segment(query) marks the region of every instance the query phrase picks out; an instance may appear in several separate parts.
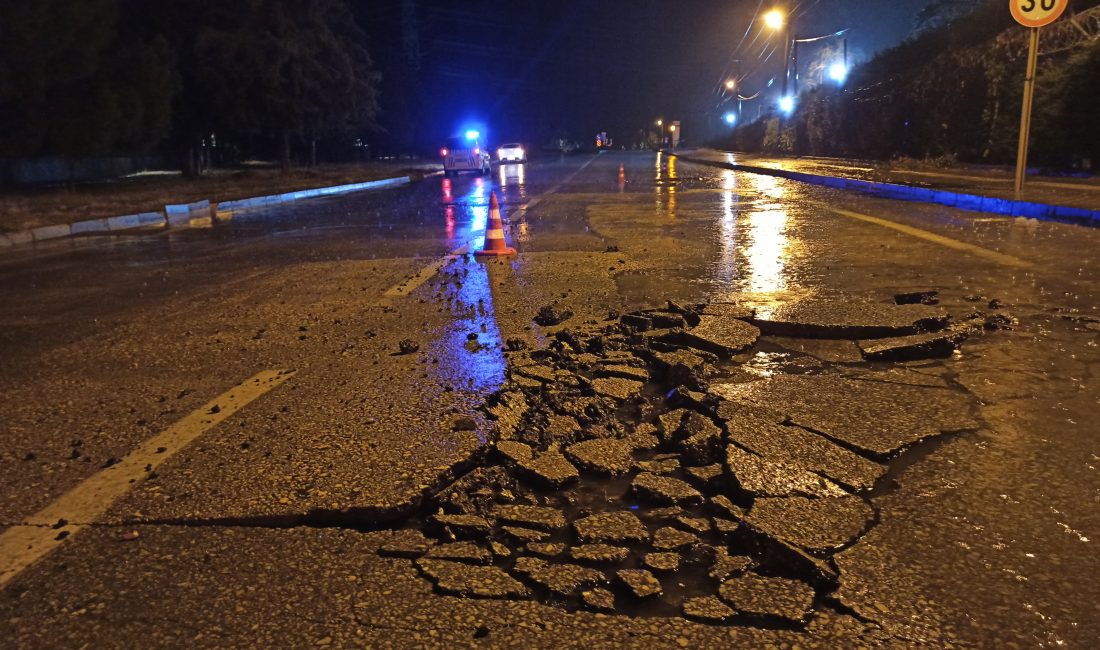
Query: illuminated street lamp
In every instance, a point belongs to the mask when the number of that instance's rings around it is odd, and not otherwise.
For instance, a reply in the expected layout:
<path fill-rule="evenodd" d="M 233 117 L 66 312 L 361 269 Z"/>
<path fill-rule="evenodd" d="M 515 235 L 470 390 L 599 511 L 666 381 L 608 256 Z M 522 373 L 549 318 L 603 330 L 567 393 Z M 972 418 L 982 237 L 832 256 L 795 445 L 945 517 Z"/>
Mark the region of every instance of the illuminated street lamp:
<path fill-rule="evenodd" d="M 732 79 L 730 79 L 725 82 L 725 86 L 727 90 L 732 91 L 736 88 L 736 81 Z"/>
<path fill-rule="evenodd" d="M 724 116 L 724 120 L 728 125 L 732 126 L 736 123 L 737 117 L 733 112 L 727 112 Z"/>
<path fill-rule="evenodd" d="M 770 29 L 777 31 L 783 28 L 785 24 L 785 17 L 782 11 L 778 8 L 772 10 L 765 14 L 763 18 L 766 26 Z"/>
<path fill-rule="evenodd" d="M 782 36 L 784 40 L 784 68 L 781 105 L 788 97 L 788 86 L 790 74 L 790 65 L 792 41 L 791 34 L 791 26 L 782 10 L 777 8 L 770 11 L 764 15 L 763 19 L 766 26 L 773 31 L 779 32 L 782 31 Z"/>
<path fill-rule="evenodd" d="M 795 108 L 795 98 L 790 95 L 784 95 L 779 101 L 778 105 L 780 110 L 783 114 L 788 116 L 792 114 Z"/>
<path fill-rule="evenodd" d="M 830 79 L 839 84 L 843 84 L 848 74 L 848 68 L 846 64 L 842 62 L 835 62 L 828 69 L 828 75 Z"/>
<path fill-rule="evenodd" d="M 663 125 L 663 120 L 659 120 L 661 119 L 657 120 L 656 124 L 658 127 L 662 127 Z"/>

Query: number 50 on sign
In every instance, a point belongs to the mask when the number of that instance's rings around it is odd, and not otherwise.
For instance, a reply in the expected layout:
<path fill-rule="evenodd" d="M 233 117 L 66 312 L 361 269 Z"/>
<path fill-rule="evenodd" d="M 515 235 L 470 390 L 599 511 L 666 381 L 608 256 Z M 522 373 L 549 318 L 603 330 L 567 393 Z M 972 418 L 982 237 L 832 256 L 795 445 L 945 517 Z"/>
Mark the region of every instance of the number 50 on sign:
<path fill-rule="evenodd" d="M 1067 8 L 1069 0 L 1009 0 L 1011 11 L 1013 16 L 1017 22 L 1026 27 L 1036 28 L 1046 26 L 1057 20 Z"/>

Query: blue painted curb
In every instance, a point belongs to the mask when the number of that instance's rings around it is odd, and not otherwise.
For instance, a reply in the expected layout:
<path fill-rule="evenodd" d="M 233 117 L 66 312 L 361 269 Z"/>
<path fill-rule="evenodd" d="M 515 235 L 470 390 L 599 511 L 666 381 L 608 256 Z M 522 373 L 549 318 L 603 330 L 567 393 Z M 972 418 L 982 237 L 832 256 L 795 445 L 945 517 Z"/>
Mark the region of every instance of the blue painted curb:
<path fill-rule="evenodd" d="M 1076 223 L 1089 226 L 1100 227 L 1100 211 L 1063 206 L 936 190 L 903 185 L 827 176 L 748 165 L 716 161 L 672 154 L 688 162 L 756 174 L 772 176 L 822 186 L 865 193 L 880 197 L 910 201 L 932 203 L 953 207 L 963 210 L 1053 221 Z"/>

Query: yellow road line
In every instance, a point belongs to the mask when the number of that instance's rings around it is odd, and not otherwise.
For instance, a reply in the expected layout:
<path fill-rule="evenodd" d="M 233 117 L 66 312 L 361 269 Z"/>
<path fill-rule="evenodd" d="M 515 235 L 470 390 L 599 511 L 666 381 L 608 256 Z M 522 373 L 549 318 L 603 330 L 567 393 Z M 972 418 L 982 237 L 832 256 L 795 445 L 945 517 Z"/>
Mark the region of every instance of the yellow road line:
<path fill-rule="evenodd" d="M 155 469 L 205 432 L 216 426 L 259 397 L 279 386 L 295 374 L 291 371 L 268 370 L 261 372 L 219 396 L 141 445 L 118 463 L 91 476 L 34 515 L 27 517 L 22 524 L 13 526 L 0 535 L 0 588 L 25 569 L 102 516 L 116 500 Z"/>
<path fill-rule="evenodd" d="M 386 290 L 383 295 L 385 299 L 401 298 L 410 294 L 438 273 L 445 265 L 467 253 L 470 245 L 466 244 L 423 268 L 411 277 Z"/>
<path fill-rule="evenodd" d="M 823 208 L 836 214 L 874 224 L 953 249 L 963 251 L 984 258 L 1002 265 L 1018 268 L 1031 268 L 1033 264 L 1019 258 L 916 228 L 885 219 L 833 207 L 823 204 Z"/>

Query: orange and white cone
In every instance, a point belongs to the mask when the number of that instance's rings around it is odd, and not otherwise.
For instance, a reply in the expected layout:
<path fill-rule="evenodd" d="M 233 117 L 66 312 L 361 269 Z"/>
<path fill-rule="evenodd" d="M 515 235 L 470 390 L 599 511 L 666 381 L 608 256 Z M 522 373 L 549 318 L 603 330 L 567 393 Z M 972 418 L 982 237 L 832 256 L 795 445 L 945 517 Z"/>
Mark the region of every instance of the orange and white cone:
<path fill-rule="evenodd" d="M 485 240 L 483 249 L 474 253 L 478 256 L 497 256 L 516 255 L 516 250 L 507 246 L 505 238 L 498 200 L 494 191 L 490 198 L 488 225 L 486 229 Z"/>
<path fill-rule="evenodd" d="M 624 164 L 620 164 L 620 166 L 618 178 L 620 183 L 625 183 L 626 178 L 625 177 L 625 171 Z"/>

